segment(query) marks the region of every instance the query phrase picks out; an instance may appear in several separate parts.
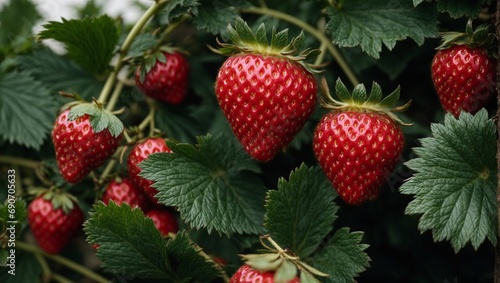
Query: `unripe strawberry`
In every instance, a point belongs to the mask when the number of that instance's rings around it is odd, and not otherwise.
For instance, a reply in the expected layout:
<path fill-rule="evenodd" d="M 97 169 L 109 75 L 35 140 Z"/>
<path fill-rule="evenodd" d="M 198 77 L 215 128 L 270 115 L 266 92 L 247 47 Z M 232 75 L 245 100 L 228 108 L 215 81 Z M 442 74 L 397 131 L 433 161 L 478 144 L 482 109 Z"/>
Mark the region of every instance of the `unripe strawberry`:
<path fill-rule="evenodd" d="M 220 43 L 222 47 L 219 53 L 230 55 L 219 70 L 216 80 L 215 90 L 219 104 L 234 133 L 248 154 L 256 160 L 265 162 L 270 160 L 285 147 L 286 147 L 302 128 L 314 110 L 316 103 L 317 83 L 311 66 L 301 61 L 315 52 L 307 50 L 296 56 L 291 55 L 297 51 L 304 39 L 302 34 L 292 40 L 290 44 L 282 43 L 278 44 L 275 33 L 270 46 L 257 36 L 253 40 L 240 35 L 254 34 L 246 23 L 239 19 L 236 23 L 234 30 L 230 25 L 228 31 L 230 39 L 237 45 Z M 257 30 L 258 34 L 266 31 L 263 25 Z"/>
<path fill-rule="evenodd" d="M 336 88 L 342 101 L 336 101 L 325 91 L 330 100 L 324 105 L 333 109 L 333 111 L 325 115 L 316 128 L 313 141 L 313 148 L 319 164 L 343 200 L 349 204 L 360 204 L 368 200 L 376 198 L 383 183 L 397 164 L 404 145 L 404 136 L 399 126 L 397 117 L 390 112 L 390 108 L 399 98 L 399 89 L 394 92 L 381 102 L 381 88 L 374 83 L 370 97 L 366 97 L 366 91 L 362 85 L 357 86 L 355 91 L 359 96 L 351 96 L 339 79 Z M 402 110 L 406 105 L 392 110 Z"/>

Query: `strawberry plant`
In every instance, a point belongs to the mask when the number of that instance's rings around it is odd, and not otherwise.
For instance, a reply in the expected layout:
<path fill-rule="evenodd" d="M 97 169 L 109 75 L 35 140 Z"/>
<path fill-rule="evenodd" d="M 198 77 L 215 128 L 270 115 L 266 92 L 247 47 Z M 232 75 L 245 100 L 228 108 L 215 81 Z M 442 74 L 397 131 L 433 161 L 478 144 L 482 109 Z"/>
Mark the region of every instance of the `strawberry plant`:
<path fill-rule="evenodd" d="M 328 282 L 500 282 L 498 139 L 500 93 L 497 82 L 500 29 L 500 2 L 488 0 L 399 0 L 287 0 L 177 0 L 131 1 L 138 18 L 126 20 L 103 1 L 89 0 L 81 6 L 73 6 L 73 17 L 46 21 L 43 4 L 30 0 L 10 0 L 0 4 L 0 282 Z"/>

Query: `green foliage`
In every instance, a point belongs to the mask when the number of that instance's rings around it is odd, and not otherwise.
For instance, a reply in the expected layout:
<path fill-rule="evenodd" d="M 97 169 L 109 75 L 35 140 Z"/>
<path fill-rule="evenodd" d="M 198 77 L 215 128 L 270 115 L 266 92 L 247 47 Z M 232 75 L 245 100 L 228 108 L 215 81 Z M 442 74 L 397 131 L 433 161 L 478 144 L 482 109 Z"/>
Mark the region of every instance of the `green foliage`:
<path fill-rule="evenodd" d="M 94 74 L 100 75 L 109 70 L 109 65 L 119 38 L 118 30 L 113 19 L 106 15 L 95 18 L 85 18 L 81 20 L 67 20 L 63 18 L 61 22 L 50 22 L 44 25 L 45 30 L 41 31 L 39 35 L 40 39 L 54 39 L 64 43 L 68 52 L 68 56 L 76 62 L 86 70 Z"/>
<path fill-rule="evenodd" d="M 11 269 L 8 267 L 0 267 L 0 281 L 4 283 L 20 283 L 39 282 L 40 276 L 42 273 L 42 269 L 36 257 L 33 253 L 28 253 L 23 251 L 19 249 L 16 249 L 16 258 L 15 275 L 12 275 L 7 272 Z"/>
<path fill-rule="evenodd" d="M 180 233 L 173 239 L 164 239 L 151 220 L 144 215 L 141 210 L 136 208 L 132 209 L 126 203 L 119 206 L 111 201 L 108 206 L 101 203 L 94 206 L 94 211 L 84 225 L 84 230 L 88 237 L 88 241 L 93 244 L 98 244 L 97 255 L 102 262 L 105 269 L 112 272 L 144 279 L 150 279 L 165 280 L 171 282 L 203 282 L 204 278 L 209 280 L 217 276 L 217 272 L 214 266 L 200 255 L 195 247 L 184 233 Z"/>
<path fill-rule="evenodd" d="M 312 254 L 332 229 L 332 224 L 335 219 L 338 208 L 333 201 L 336 196 L 330 183 L 319 167 L 309 168 L 303 164 L 300 167 L 291 173 L 288 181 L 282 178 L 278 181 L 278 191 L 268 191 L 266 204 L 265 227 L 274 239 L 281 245 L 290 249 L 301 258 L 305 258 Z"/>
<path fill-rule="evenodd" d="M 161 105 L 155 113 L 155 119 L 156 125 L 159 129 L 168 134 L 168 137 L 187 143 L 195 142 L 195 137 L 202 134 L 203 130 L 201 129 L 200 124 L 192 114 L 192 112 L 190 108 L 177 105 L 173 106 L 157 102 Z"/>
<path fill-rule="evenodd" d="M 75 106 L 71 108 L 68 116 L 68 120 L 72 121 L 80 117 L 85 115 L 89 115 L 89 120 L 92 127 L 95 133 L 99 133 L 107 128 L 113 137 L 117 137 L 123 133 L 124 127 L 123 123 L 113 114 L 108 111 L 104 110 L 101 105 L 97 105 L 96 103 L 83 103 Z"/>
<path fill-rule="evenodd" d="M 191 10 L 196 8 L 199 5 L 198 0 L 175 0 L 171 1 L 168 1 L 165 6 L 162 12 L 163 17 L 162 18 L 162 24 L 169 24 L 174 20 L 179 17 L 187 13 L 191 12 Z"/>
<path fill-rule="evenodd" d="M 237 11 L 234 6 L 228 3 L 230 1 L 215 1 L 204 0 L 200 1 L 200 5 L 193 9 L 194 17 L 193 22 L 199 30 L 205 30 L 210 33 L 214 34 L 226 34 L 227 27 L 229 23 L 233 23 L 238 15 Z"/>
<path fill-rule="evenodd" d="M 196 229 L 207 229 L 209 233 L 213 230 L 230 235 L 236 233 L 240 234 L 247 233 L 257 234 L 263 232 L 263 227 L 265 187 L 255 173 L 259 173 L 259 168 L 234 140 L 225 136 L 208 136 L 198 137 L 198 146 L 187 144 L 177 144 L 172 141 L 167 141 L 168 146 L 174 153 L 154 153 L 139 165 L 143 169 L 140 175 L 155 182 L 153 186 L 160 192 L 156 196 L 160 202 L 168 206 L 178 207 L 182 219 L 192 227 Z"/>
<path fill-rule="evenodd" d="M 330 34 L 334 43 L 342 47 L 352 47 L 359 46 L 366 53 L 375 58 L 379 58 L 382 50 L 382 44 L 390 50 L 394 48 L 397 41 L 403 40 L 407 38 L 412 38 L 417 44 L 422 45 L 426 37 L 433 37 L 437 36 L 437 15 L 436 10 L 424 5 L 414 8 L 409 0 L 393 1 L 378 0 L 376 1 L 354 0 L 350 1 L 346 1 L 338 8 L 330 7 L 326 10 L 330 19 L 327 24 L 326 31 Z"/>
<path fill-rule="evenodd" d="M 491 0 L 477 0 L 473 1 L 467 0 L 436 0 L 437 4 L 438 11 L 445 13 L 445 12 L 449 13 L 451 17 L 455 18 L 464 17 L 469 17 L 474 18 L 478 16 L 481 9 L 486 2 L 491 2 Z M 425 1 L 423 0 L 413 0 L 415 7 Z"/>
<path fill-rule="evenodd" d="M 363 233 L 359 232 L 350 232 L 349 228 L 340 228 L 326 244 L 323 248 L 311 261 L 315 268 L 330 275 L 328 278 L 321 278 L 322 282 L 333 283 L 341 283 L 353 282 L 353 278 L 365 270 L 369 265 L 370 259 L 364 251 L 368 246 L 365 244 L 360 244 L 362 239 Z"/>
<path fill-rule="evenodd" d="M 419 221 L 419 231 L 431 230 L 435 241 L 449 240 L 456 252 L 463 248 L 469 241 L 476 250 L 487 238 L 495 245 L 497 241 L 497 228 L 498 224 L 496 194 L 497 183 L 496 154 L 496 129 L 494 121 L 488 118 L 487 111 L 482 110 L 474 116 L 463 111 L 458 120 L 448 113 L 445 118 L 444 124 L 433 124 L 431 128 L 433 136 L 421 140 L 422 146 L 413 149 L 417 157 L 405 163 L 409 168 L 415 171 L 414 176 L 400 187 L 401 193 L 415 195 L 413 200 L 406 209 L 406 214 L 422 214 Z"/>
<path fill-rule="evenodd" d="M 104 83 L 98 80 L 94 76 L 66 57 L 58 55 L 48 49 L 39 49 L 31 53 L 16 57 L 16 61 L 21 69 L 30 73 L 36 80 L 40 82 L 48 89 L 55 94 L 61 91 L 72 93 L 77 93 L 83 98 L 89 101 L 98 95 Z M 57 96 L 60 101 L 62 97 Z"/>
<path fill-rule="evenodd" d="M 30 148 L 39 149 L 47 136 L 50 132 L 55 116 L 57 106 L 48 89 L 42 84 L 34 80 L 28 72 L 23 72 L 13 71 L 0 77 L 0 136 L 2 140 L 23 145 Z"/>
<path fill-rule="evenodd" d="M 2 31 L 0 33 L 0 61 L 2 61 L 7 54 L 14 53 L 19 53 L 23 52 L 31 47 L 33 40 L 31 31 L 35 24 L 40 19 L 40 15 L 35 5 L 30 0 L 11 0 L 7 4 L 0 8 L 0 26 Z"/>

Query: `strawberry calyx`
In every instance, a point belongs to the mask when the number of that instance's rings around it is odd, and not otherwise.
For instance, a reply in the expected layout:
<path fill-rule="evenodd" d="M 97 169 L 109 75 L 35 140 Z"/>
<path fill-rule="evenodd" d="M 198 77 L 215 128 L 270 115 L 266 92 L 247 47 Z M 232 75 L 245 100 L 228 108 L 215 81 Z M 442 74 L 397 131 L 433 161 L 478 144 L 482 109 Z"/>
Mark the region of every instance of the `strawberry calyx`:
<path fill-rule="evenodd" d="M 167 62 L 167 58 L 164 53 L 172 54 L 177 53 L 184 53 L 182 54 L 188 53 L 183 50 L 179 48 L 171 46 L 163 45 L 162 46 L 156 47 L 147 51 L 139 58 L 135 58 L 137 63 L 140 67 L 140 81 L 144 83 L 146 76 L 157 63 L 158 62 L 165 63 Z"/>
<path fill-rule="evenodd" d="M 112 136 L 116 138 L 120 136 L 123 132 L 124 126 L 120 119 L 110 112 L 104 109 L 101 103 L 94 99 L 92 103 L 85 102 L 79 103 L 74 106 L 70 108 L 70 111 L 68 115 L 68 121 L 73 121 L 82 116 L 88 115 L 90 124 L 94 131 L 94 133 L 98 133 L 106 129 L 108 129 Z"/>
<path fill-rule="evenodd" d="M 307 48 L 301 51 L 304 44 L 305 38 L 303 31 L 297 36 L 293 38 L 289 41 L 288 28 L 278 32 L 274 26 L 272 29 L 272 34 L 270 44 L 267 36 L 265 24 L 263 22 L 254 33 L 243 19 L 238 17 L 235 22 L 234 28 L 230 23 L 227 28 L 228 38 L 233 43 L 224 43 L 216 39 L 217 43 L 220 47 L 218 49 L 208 46 L 213 52 L 226 56 L 230 56 L 249 53 L 254 54 L 259 54 L 265 56 L 281 57 L 301 64 L 307 70 L 312 73 L 317 73 L 322 72 L 315 66 L 304 61 L 315 57 L 322 52 L 318 49 Z"/>
<path fill-rule="evenodd" d="M 274 282 L 288 282 L 298 276 L 300 277 L 301 282 L 321 282 L 314 276 L 325 277 L 330 276 L 299 260 L 301 259 L 289 250 L 281 248 L 269 235 L 260 236 L 260 242 L 266 249 L 266 253 L 254 254 L 240 255 L 247 265 L 249 265 L 252 269 L 264 272 L 270 271 L 274 272 Z M 272 245 L 270 247 L 265 241 L 266 241 Z"/>
<path fill-rule="evenodd" d="M 54 210 L 61 209 L 63 210 L 65 214 L 70 214 L 73 209 L 78 202 L 78 199 L 73 195 L 67 192 L 61 191 L 59 188 L 52 187 L 48 189 L 35 189 L 31 190 L 35 193 L 35 197 L 43 197 L 43 199 L 51 202 Z"/>
<path fill-rule="evenodd" d="M 335 99 L 331 94 L 326 79 L 322 76 L 321 83 L 321 88 L 324 95 L 320 98 L 320 103 L 324 108 L 336 110 L 347 111 L 366 112 L 381 113 L 385 114 L 398 123 L 405 126 L 409 126 L 412 125 L 402 121 L 395 113 L 404 111 L 411 105 L 411 100 L 400 106 L 394 106 L 399 101 L 400 93 L 400 88 L 399 86 L 387 96 L 383 97 L 382 89 L 378 83 L 373 82 L 369 96 L 365 87 L 362 83 L 355 86 L 352 92 L 349 91 L 343 83 L 340 78 L 337 79 L 335 87 L 335 91 L 339 99 L 340 100 Z"/>
<path fill-rule="evenodd" d="M 472 20 L 469 19 L 466 25 L 465 32 L 458 32 L 454 31 L 450 32 L 442 32 L 441 35 L 442 39 L 442 43 L 435 49 L 440 50 L 444 50 L 456 45 L 466 45 L 472 48 L 478 48 L 482 47 L 487 49 L 490 55 L 494 55 L 493 49 L 494 51 L 495 35 L 491 31 L 491 26 L 486 24 L 482 24 L 478 26 L 474 29 L 472 25 Z"/>

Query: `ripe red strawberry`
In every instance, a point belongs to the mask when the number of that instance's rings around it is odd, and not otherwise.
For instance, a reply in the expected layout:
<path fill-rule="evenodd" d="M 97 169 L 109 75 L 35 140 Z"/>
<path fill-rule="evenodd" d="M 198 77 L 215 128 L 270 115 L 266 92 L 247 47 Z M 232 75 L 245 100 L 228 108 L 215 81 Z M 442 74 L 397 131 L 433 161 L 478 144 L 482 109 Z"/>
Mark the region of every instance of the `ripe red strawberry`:
<path fill-rule="evenodd" d="M 135 79 L 137 87 L 141 90 L 141 92 L 148 96 L 174 105 L 182 102 L 186 95 L 188 87 L 189 71 L 189 65 L 184 55 L 177 51 L 163 51 L 147 59 L 144 67 L 138 67 L 135 73 Z"/>
<path fill-rule="evenodd" d="M 334 101 L 330 96 L 331 108 L 336 109 L 325 115 L 316 128 L 313 141 L 313 148 L 319 164 L 343 200 L 349 204 L 358 204 L 377 197 L 380 189 L 387 176 L 396 166 L 404 144 L 404 137 L 396 118 L 389 110 L 390 105 L 383 103 L 389 101 L 394 104 L 399 98 L 399 88 L 381 102 L 381 88 L 374 83 L 370 97 L 366 98 L 366 91 L 360 84 L 357 88 L 358 93 L 365 92 L 364 101 L 349 96 L 349 92 L 339 79 L 336 88 L 343 102 Z M 401 110 L 408 105 L 393 109 Z M 324 92 L 329 96 L 328 91 Z"/>
<path fill-rule="evenodd" d="M 171 151 L 166 144 L 164 138 L 149 138 L 145 140 L 136 144 L 132 149 L 128 158 L 127 164 L 129 175 L 132 180 L 140 189 L 144 190 L 146 194 L 150 199 L 153 203 L 157 204 L 158 201 L 155 197 L 157 190 L 151 186 L 153 182 L 142 177 L 138 175 L 142 170 L 138 165 L 151 154 L 161 152 L 166 152 L 170 153 Z"/>
<path fill-rule="evenodd" d="M 229 283 L 253 283 L 257 282 L 268 283 L 275 283 L 274 277 L 275 273 L 274 271 L 260 271 L 252 269 L 249 265 L 242 265 L 230 279 Z M 300 279 L 296 276 L 295 278 L 286 282 L 287 283 L 300 283 Z"/>
<path fill-rule="evenodd" d="M 312 54 L 312 50 L 306 50 L 298 56 L 290 55 L 296 51 L 303 40 L 303 33 L 295 38 L 290 45 L 280 44 L 269 45 L 261 40 L 249 41 L 248 37 L 242 38 L 240 34 L 253 34 L 247 24 L 238 18 L 234 29 L 230 26 L 228 31 L 230 39 L 238 45 L 221 43 L 222 48 L 218 53 L 231 55 L 224 63 L 217 74 L 215 90 L 220 107 L 228 120 L 234 133 L 249 155 L 254 159 L 265 162 L 271 159 L 290 142 L 302 128 L 314 110 L 316 102 L 317 84 L 312 68 L 301 60 Z M 266 28 L 262 25 L 257 32 L 261 32 Z M 276 42 L 275 38 L 271 41 Z"/>
<path fill-rule="evenodd" d="M 62 201 L 54 201 L 49 197 L 50 193 L 35 198 L 28 206 L 28 221 L 32 232 L 39 246 L 48 253 L 53 254 L 59 253 L 73 238 L 79 231 L 84 221 L 84 215 L 76 203 L 68 197 Z M 63 204 L 55 207 L 54 203 L 61 203 Z M 61 196 L 55 196 L 57 197 L 61 198 Z"/>
<path fill-rule="evenodd" d="M 468 23 L 467 33 L 459 33 L 453 32 L 445 33 L 443 38 L 445 42 L 437 49 L 441 49 L 434 56 L 431 67 L 431 73 L 435 88 L 443 108 L 457 118 L 462 110 L 472 113 L 476 112 L 486 105 L 489 99 L 495 91 L 496 81 L 496 60 L 488 54 L 489 45 L 493 40 L 488 38 L 493 36 L 486 33 L 487 26 L 479 26 L 476 31 L 472 31 L 471 22 Z M 483 36 L 478 36 L 473 34 L 480 32 Z"/>
<path fill-rule="evenodd" d="M 113 180 L 108 184 L 104 193 L 102 197 L 102 201 L 107 205 L 111 199 L 112 200 L 119 205 L 123 202 L 128 203 L 132 207 L 139 207 L 143 211 L 147 211 L 151 204 L 149 199 L 147 195 L 140 189 L 135 185 L 130 178 L 125 177 L 123 178 L 117 178 Z"/>
<path fill-rule="evenodd" d="M 160 231 L 163 236 L 168 236 L 169 233 L 177 234 L 178 230 L 178 224 L 176 219 L 175 214 L 168 209 L 163 207 L 155 207 L 146 212 L 147 217 L 151 218 L 156 228 Z"/>
<path fill-rule="evenodd" d="M 89 173 L 103 164 L 116 150 L 122 137 L 123 125 L 114 115 L 106 112 L 93 104 L 81 104 L 70 109 L 68 109 L 60 113 L 53 127 L 52 134 L 52 140 L 54 145 L 57 163 L 63 177 L 67 182 L 76 183 L 80 181 Z M 90 121 L 95 118 L 86 113 L 88 108 L 99 108 L 95 111 L 102 111 L 102 115 L 94 119 L 99 119 L 104 116 L 111 115 L 107 117 L 109 124 L 114 124 L 118 126 L 109 129 L 107 124 L 104 129 L 94 129 Z"/>

